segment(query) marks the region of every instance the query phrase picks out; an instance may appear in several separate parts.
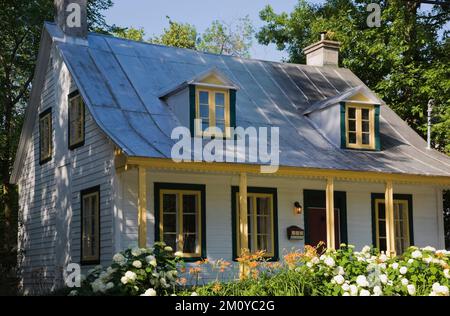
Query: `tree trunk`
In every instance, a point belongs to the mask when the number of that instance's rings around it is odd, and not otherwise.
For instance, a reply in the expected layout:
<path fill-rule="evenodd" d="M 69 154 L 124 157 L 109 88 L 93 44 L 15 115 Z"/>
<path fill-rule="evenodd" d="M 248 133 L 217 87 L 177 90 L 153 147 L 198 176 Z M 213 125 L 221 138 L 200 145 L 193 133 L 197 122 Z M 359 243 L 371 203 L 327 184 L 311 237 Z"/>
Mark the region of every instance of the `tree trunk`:
<path fill-rule="evenodd" d="M 10 174 L 12 158 L 11 156 L 12 136 L 13 133 L 12 128 L 12 110 L 14 105 L 9 100 L 5 102 L 4 121 L 4 129 L 5 141 L 4 146 L 2 149 L 3 157 L 3 161 L 1 161 L 1 167 L 3 194 L 4 225 L 4 250 L 9 251 L 15 246 L 14 239 L 16 229 L 13 226 L 13 193 L 14 189 L 10 182 Z"/>

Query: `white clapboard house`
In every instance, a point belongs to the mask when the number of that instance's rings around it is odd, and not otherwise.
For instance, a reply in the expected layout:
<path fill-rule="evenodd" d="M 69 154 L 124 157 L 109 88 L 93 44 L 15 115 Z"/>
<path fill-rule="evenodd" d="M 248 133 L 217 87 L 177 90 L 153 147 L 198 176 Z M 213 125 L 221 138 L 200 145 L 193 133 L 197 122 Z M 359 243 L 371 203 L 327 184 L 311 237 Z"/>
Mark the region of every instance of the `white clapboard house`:
<path fill-rule="evenodd" d="M 58 0 L 56 22 L 44 25 L 32 90 L 12 176 L 20 191 L 20 263 L 23 286 L 28 291 L 57 288 L 62 284 L 62 272 L 69 263 L 79 263 L 86 269 L 98 264 L 108 265 L 114 254 L 132 245 L 147 246 L 160 239 L 182 253 L 187 262 L 201 258 L 235 260 L 243 249 L 264 250 L 270 260 L 282 260 L 284 252 L 325 241 L 330 249 L 344 242 L 360 247 L 372 245 L 390 253 L 402 253 L 409 245 L 444 247 L 443 203 L 442 191 L 450 186 L 450 158 L 434 150 L 349 70 L 338 67 L 339 44 L 324 38 L 305 49 L 307 65 L 263 61 L 211 54 L 121 39 L 87 32 L 85 0 Z M 275 173 L 262 172 L 261 166 L 268 162 L 252 152 L 251 142 L 256 136 L 249 133 L 246 147 L 233 151 L 231 144 L 243 139 L 227 133 L 221 137 L 209 132 L 208 127 L 241 127 L 245 129 L 255 127 L 279 128 L 279 141 L 274 153 L 279 156 L 279 167 Z M 224 152 L 237 154 L 235 159 L 211 162 L 202 158 L 194 147 L 182 162 L 173 159 L 172 150 L 180 139 L 172 139 L 172 132 L 179 126 L 193 132 L 189 141 L 202 145 L 212 139 L 224 145 Z M 81 27 L 70 27 L 65 23 L 67 3 L 81 5 Z M 269 128 L 270 144 L 277 139 Z"/>

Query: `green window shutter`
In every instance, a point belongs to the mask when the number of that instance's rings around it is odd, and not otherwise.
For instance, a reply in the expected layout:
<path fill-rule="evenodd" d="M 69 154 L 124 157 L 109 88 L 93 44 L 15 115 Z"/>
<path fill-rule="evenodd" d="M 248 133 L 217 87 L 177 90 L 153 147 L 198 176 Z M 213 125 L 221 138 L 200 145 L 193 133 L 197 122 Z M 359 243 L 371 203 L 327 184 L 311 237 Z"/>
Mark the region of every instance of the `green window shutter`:
<path fill-rule="evenodd" d="M 381 150 L 380 131 L 380 105 L 378 104 L 379 105 L 375 105 L 375 150 L 379 151 Z"/>
<path fill-rule="evenodd" d="M 231 89 L 230 92 L 230 127 L 232 127 L 236 128 L 236 90 Z"/>
<path fill-rule="evenodd" d="M 346 124 L 345 120 L 346 116 L 346 106 L 345 102 L 341 102 L 340 105 L 340 118 L 341 136 L 341 148 L 346 148 Z"/>
<path fill-rule="evenodd" d="M 195 109 L 196 95 L 196 89 L 195 85 L 189 85 L 189 94 L 190 114 L 190 128 L 191 136 L 194 137 L 195 137 L 195 119 L 196 113 Z"/>

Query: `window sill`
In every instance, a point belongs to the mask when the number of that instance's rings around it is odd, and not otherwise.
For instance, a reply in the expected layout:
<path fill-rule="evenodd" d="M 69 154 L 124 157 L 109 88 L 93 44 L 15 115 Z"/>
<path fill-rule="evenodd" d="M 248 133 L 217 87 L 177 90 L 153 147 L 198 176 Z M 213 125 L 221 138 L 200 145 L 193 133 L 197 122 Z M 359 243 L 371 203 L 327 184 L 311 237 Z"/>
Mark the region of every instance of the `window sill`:
<path fill-rule="evenodd" d="M 83 141 L 73 144 L 69 145 L 69 150 L 71 150 L 71 151 L 76 149 L 85 145 L 85 141 L 83 139 Z"/>

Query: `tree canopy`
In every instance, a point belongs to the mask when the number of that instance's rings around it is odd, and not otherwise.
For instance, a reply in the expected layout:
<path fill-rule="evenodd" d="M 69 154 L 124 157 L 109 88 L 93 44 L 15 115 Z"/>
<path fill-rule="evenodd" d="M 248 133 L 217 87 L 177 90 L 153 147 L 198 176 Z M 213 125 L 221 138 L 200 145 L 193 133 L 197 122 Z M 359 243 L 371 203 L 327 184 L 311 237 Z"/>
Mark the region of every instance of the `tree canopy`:
<path fill-rule="evenodd" d="M 222 54 L 243 57 L 250 57 L 250 53 L 249 51 L 252 45 L 254 33 L 254 28 L 248 15 L 243 18 L 238 19 L 236 23 L 225 23 L 215 19 L 211 24 L 211 26 L 206 29 L 201 38 L 197 46 L 199 50 L 218 54 Z"/>
<path fill-rule="evenodd" d="M 174 21 L 167 17 L 169 25 L 160 35 L 151 37 L 147 41 L 156 44 L 175 47 L 193 49 L 206 52 L 244 57 L 250 57 L 250 49 L 252 45 L 254 37 L 254 29 L 249 17 L 245 16 L 244 18 L 237 19 L 236 23 L 227 23 L 223 21 L 215 20 L 210 25 L 203 34 L 199 34 L 195 26 L 188 23 L 182 23 Z M 146 41 L 145 37 L 145 31 L 141 28 L 132 28 L 116 29 L 113 33 L 114 36 L 140 41 Z"/>
<path fill-rule="evenodd" d="M 192 49 L 196 49 L 197 37 L 197 32 L 195 26 L 191 25 L 187 23 L 181 23 L 173 21 L 168 17 L 169 24 L 169 28 L 165 28 L 163 33 L 159 36 L 156 36 L 148 40 L 153 43 L 158 44 L 175 47 Z"/>
<path fill-rule="evenodd" d="M 310 4 L 304 0 L 300 0 L 291 13 L 275 13 L 272 7 L 267 6 L 259 14 L 265 24 L 257 34 L 258 41 L 262 44 L 275 43 L 280 50 L 287 50 L 290 62 L 304 63 L 306 59 L 301 49 L 319 40 L 319 32 L 327 31 L 327 38 L 341 42 L 340 61 L 341 65 L 350 69 L 383 99 L 422 136 L 426 136 L 427 106 L 429 99 L 434 99 L 436 105 L 434 113 L 435 120 L 433 128 L 432 139 L 435 148 L 444 152 L 450 153 L 450 76 L 449 60 L 450 42 L 445 26 L 450 16 L 449 6 L 433 6 L 431 10 L 420 10 L 420 0 L 385 0 L 377 1 L 381 7 L 381 27 L 368 28 L 366 21 L 368 14 L 366 7 L 373 0 L 328 0 L 319 5 Z"/>

